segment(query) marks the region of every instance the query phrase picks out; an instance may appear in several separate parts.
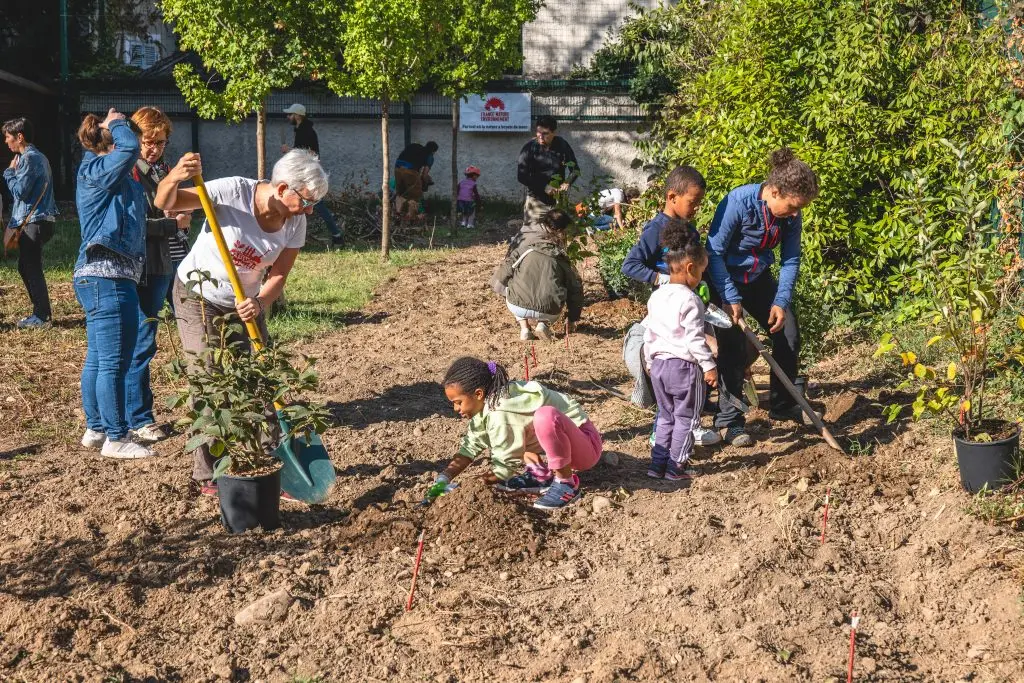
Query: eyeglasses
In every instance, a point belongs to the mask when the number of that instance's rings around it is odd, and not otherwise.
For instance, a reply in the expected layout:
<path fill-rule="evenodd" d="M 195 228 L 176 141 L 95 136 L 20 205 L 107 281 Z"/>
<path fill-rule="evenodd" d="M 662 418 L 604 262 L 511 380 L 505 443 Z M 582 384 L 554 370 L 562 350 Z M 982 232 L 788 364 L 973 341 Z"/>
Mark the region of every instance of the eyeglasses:
<path fill-rule="evenodd" d="M 318 200 L 311 200 L 304 197 L 297 191 L 293 189 L 289 188 L 300 200 L 302 209 L 310 208 L 314 206 L 318 203 Z"/>
<path fill-rule="evenodd" d="M 142 140 L 141 145 L 148 148 L 164 148 L 167 144 L 167 139 L 163 140 L 157 140 L 153 141 L 149 140 Z"/>

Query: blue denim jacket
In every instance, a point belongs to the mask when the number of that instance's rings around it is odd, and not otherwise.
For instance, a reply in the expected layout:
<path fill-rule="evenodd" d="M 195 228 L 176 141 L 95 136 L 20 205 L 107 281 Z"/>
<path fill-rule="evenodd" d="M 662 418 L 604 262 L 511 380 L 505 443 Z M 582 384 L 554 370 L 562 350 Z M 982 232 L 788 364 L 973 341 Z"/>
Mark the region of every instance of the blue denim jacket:
<path fill-rule="evenodd" d="M 51 219 L 59 214 L 54 200 L 52 175 L 48 159 L 31 143 L 22 154 L 16 167 L 4 169 L 3 176 L 14 199 L 9 226 L 16 227 L 22 225 L 34 205 L 38 204 L 32 214 L 32 221 Z"/>
<path fill-rule="evenodd" d="M 77 177 L 76 200 L 81 229 L 81 246 L 75 269 L 86 263 L 86 252 L 90 247 L 99 245 L 141 264 L 145 258 L 146 212 L 147 208 L 143 187 L 131 174 L 139 155 L 141 143 L 125 121 L 114 121 L 109 128 L 114 141 L 114 148 L 106 155 L 97 155 L 89 150 L 85 152 Z"/>
<path fill-rule="evenodd" d="M 800 267 L 801 253 L 802 215 L 780 218 L 773 216 L 761 196 L 762 184 L 748 184 L 732 190 L 719 204 L 710 227 L 707 240 L 708 268 L 711 280 L 726 303 L 740 303 L 742 298 L 735 283 L 750 283 L 757 279 L 775 260 L 774 247 L 780 246 L 781 265 L 777 293 L 773 304 L 785 309 L 791 303 Z"/>

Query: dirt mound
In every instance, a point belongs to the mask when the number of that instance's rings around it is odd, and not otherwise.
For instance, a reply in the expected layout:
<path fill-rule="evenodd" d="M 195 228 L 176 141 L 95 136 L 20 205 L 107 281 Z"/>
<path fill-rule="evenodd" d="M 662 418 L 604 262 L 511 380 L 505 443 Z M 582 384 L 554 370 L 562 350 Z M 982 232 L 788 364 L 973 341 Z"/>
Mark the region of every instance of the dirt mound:
<path fill-rule="evenodd" d="M 459 488 L 437 500 L 428 510 L 426 517 L 427 534 L 436 538 L 446 546 L 456 547 L 493 562 L 536 555 L 543 542 L 546 524 L 543 520 L 527 511 L 526 501 L 495 492 L 480 479 L 468 478 Z"/>

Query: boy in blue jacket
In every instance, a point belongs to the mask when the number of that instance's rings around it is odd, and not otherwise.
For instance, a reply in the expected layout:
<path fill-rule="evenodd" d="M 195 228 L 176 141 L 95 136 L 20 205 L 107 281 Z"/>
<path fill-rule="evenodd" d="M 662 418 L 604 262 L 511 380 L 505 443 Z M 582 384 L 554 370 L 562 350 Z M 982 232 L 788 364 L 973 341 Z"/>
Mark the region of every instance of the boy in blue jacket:
<path fill-rule="evenodd" d="M 802 209 L 818 196 L 818 178 L 806 163 L 796 158 L 791 150 L 783 148 L 770 155 L 771 172 L 763 183 L 749 184 L 733 189 L 718 205 L 707 239 L 708 269 L 712 302 L 719 304 L 738 323 L 745 309 L 772 338 L 773 356 L 791 380 L 797 381 L 800 335 L 792 301 L 801 258 Z M 719 347 L 719 390 L 737 398 L 741 396 L 746 360 L 746 340 L 742 331 L 736 326 L 717 331 Z M 744 414 L 731 401 L 722 401 L 714 425 L 720 429 L 725 428 L 725 442 L 739 446 L 753 445 L 753 438 L 746 432 Z M 774 420 L 802 421 L 802 410 L 773 374 L 770 387 L 771 407 L 769 415 Z M 778 283 L 770 271 L 776 246 L 781 246 L 781 268 Z"/>
<path fill-rule="evenodd" d="M 668 270 L 662 259 L 661 232 L 671 219 L 682 219 L 691 225 L 706 192 L 706 182 L 700 172 L 689 166 L 680 166 L 671 171 L 666 179 L 666 196 L 663 210 L 645 225 L 638 242 L 631 250 L 624 261 L 621 269 L 622 273 L 634 280 L 655 286 L 667 283 L 669 279 Z"/>

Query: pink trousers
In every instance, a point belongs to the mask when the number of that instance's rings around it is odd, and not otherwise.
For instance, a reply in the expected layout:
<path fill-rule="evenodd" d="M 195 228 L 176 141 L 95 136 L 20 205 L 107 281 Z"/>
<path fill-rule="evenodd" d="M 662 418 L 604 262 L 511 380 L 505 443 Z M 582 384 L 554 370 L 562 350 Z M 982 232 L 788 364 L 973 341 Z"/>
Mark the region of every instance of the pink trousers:
<path fill-rule="evenodd" d="M 552 406 L 543 406 L 535 412 L 533 425 L 537 440 L 547 456 L 547 467 L 552 470 L 561 469 L 568 466 L 577 471 L 589 470 L 597 464 L 602 452 L 602 441 L 598 430 L 589 420 L 580 427 L 576 426 L 572 420 Z"/>

